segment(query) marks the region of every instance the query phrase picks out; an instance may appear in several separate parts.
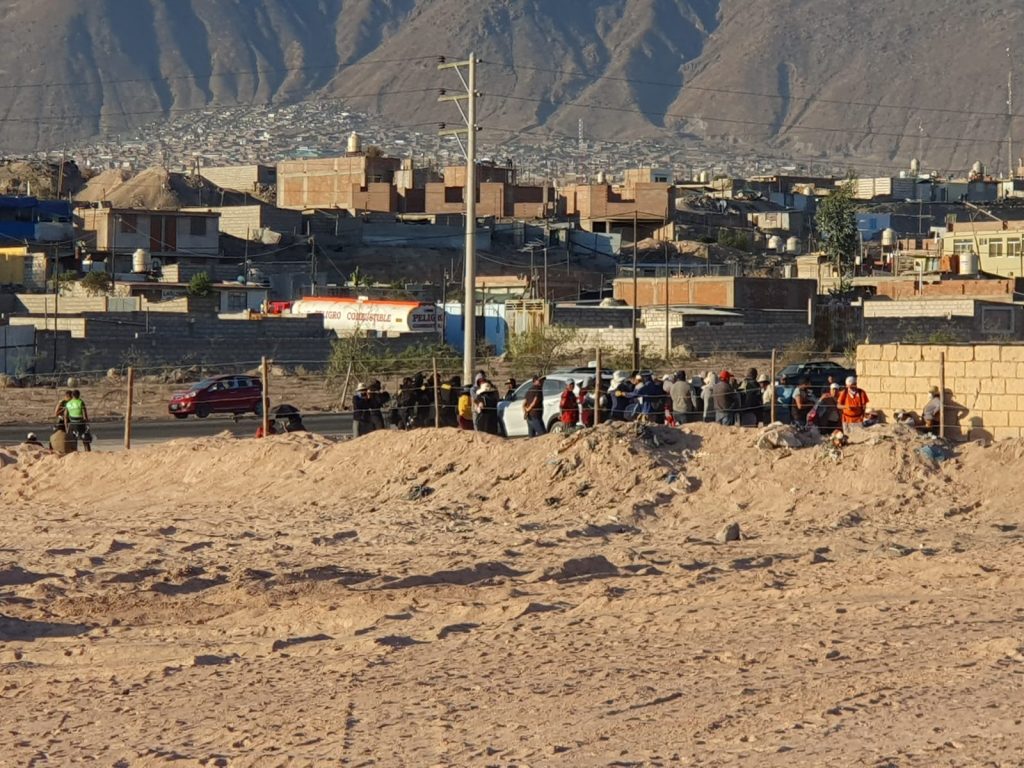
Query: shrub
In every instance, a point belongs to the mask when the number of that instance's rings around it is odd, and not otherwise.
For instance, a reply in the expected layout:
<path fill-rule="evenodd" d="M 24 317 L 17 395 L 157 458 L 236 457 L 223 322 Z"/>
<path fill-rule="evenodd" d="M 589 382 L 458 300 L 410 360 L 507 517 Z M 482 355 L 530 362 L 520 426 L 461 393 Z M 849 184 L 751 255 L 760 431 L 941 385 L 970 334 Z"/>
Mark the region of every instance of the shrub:
<path fill-rule="evenodd" d="M 213 293 L 212 283 L 207 272 L 199 272 L 192 276 L 189 282 L 188 295 L 195 297 L 207 297 Z"/>

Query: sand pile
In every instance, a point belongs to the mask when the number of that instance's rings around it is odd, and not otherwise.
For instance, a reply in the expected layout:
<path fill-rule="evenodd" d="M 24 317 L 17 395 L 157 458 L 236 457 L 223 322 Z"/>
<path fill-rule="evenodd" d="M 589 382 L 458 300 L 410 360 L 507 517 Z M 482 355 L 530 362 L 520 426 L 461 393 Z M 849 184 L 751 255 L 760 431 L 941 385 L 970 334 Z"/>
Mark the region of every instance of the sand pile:
<path fill-rule="evenodd" d="M 61 764 L 87 753 L 102 763 L 228 765 L 350 763 L 385 765 L 1013 765 L 1024 733 L 1016 708 L 1024 658 L 1019 472 L 1024 442 L 965 447 L 938 462 L 920 437 L 898 428 L 873 430 L 838 453 L 825 446 L 759 448 L 756 433 L 701 424 L 685 430 L 610 425 L 564 437 L 509 441 L 455 431 L 385 432 L 341 444 L 310 434 L 255 441 L 219 437 L 116 454 L 77 454 L 62 460 L 21 448 L 0 453 L 0 672 L 20 719 L 0 732 L 0 752 L 20 765 L 40 756 Z M 722 532 L 735 523 L 740 537 L 725 543 Z"/>

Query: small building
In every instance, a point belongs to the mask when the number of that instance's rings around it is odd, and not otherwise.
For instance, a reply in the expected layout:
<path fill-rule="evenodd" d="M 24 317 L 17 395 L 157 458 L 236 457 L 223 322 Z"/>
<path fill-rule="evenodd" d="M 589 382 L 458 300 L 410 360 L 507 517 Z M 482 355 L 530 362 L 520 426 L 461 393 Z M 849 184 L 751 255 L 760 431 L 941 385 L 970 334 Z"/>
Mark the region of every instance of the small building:
<path fill-rule="evenodd" d="M 129 257 L 138 249 L 148 250 L 153 257 L 165 258 L 182 256 L 215 257 L 220 253 L 219 234 L 220 213 L 206 211 L 151 210 L 130 208 L 100 207 L 81 207 L 76 210 L 89 249 L 98 254 Z"/>
<path fill-rule="evenodd" d="M 181 209 L 182 213 L 206 213 L 219 215 L 219 233 L 240 239 L 268 243 L 277 243 L 282 235 L 298 235 L 303 233 L 304 218 L 302 212 L 293 210 L 279 208 L 267 203 L 255 202 L 249 205 L 213 207 L 190 207 Z"/>
<path fill-rule="evenodd" d="M 673 305 L 693 305 L 726 308 L 740 308 L 774 310 L 807 311 L 808 304 L 814 300 L 818 287 L 814 280 L 743 277 L 670 277 L 637 277 L 636 282 L 638 301 L 634 302 L 633 289 L 634 280 L 629 277 L 616 278 L 613 283 L 614 298 L 639 307 Z"/>
<path fill-rule="evenodd" d="M 262 194 L 268 191 L 277 184 L 277 167 L 258 164 L 254 165 L 220 166 L 200 167 L 200 176 L 221 189 L 248 194 Z"/>
<path fill-rule="evenodd" d="M 0 196 L 0 239 L 8 244 L 12 242 L 65 242 L 74 239 L 74 223 L 71 204 L 62 200 L 40 200 L 34 197 L 24 196 Z"/>
<path fill-rule="evenodd" d="M 45 290 L 47 275 L 47 264 L 48 258 L 45 252 L 33 252 L 26 246 L 0 246 L 0 285 L 20 286 L 28 290 Z"/>
<path fill-rule="evenodd" d="M 979 272 L 1005 277 L 1024 277 L 1024 224 L 1019 222 L 989 221 L 951 222 L 951 230 L 944 234 L 942 240 L 942 256 L 959 256 L 961 264 L 960 274 Z"/>

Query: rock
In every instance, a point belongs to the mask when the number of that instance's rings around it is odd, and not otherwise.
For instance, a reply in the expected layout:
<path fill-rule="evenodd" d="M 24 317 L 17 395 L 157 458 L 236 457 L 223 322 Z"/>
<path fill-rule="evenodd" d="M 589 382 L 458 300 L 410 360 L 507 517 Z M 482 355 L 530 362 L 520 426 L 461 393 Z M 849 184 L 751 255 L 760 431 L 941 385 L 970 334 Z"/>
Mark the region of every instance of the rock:
<path fill-rule="evenodd" d="M 742 536 L 740 527 L 738 523 L 734 522 L 727 525 L 720 530 L 716 538 L 719 543 L 726 543 L 740 540 Z"/>
<path fill-rule="evenodd" d="M 815 430 L 799 430 L 789 425 L 773 424 L 763 429 L 756 442 L 757 447 L 762 450 L 785 449 L 799 449 L 817 444 L 821 438 Z"/>
<path fill-rule="evenodd" d="M 75 388 L 79 386 L 79 382 L 77 378 L 73 377 L 69 377 L 66 383 L 67 387 L 71 388 Z"/>
<path fill-rule="evenodd" d="M 120 379 L 120 374 L 118 370 L 114 368 L 109 368 L 106 373 L 106 378 L 111 381 L 116 381 Z"/>

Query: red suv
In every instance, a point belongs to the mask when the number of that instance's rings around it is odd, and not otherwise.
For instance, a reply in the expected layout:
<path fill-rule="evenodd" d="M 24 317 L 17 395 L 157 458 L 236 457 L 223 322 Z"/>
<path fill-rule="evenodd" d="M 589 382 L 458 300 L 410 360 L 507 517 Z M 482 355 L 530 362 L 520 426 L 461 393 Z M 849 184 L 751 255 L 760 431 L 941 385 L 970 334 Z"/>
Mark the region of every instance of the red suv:
<path fill-rule="evenodd" d="M 193 385 L 187 390 L 177 392 L 173 394 L 168 406 L 169 413 L 179 419 L 187 418 L 188 414 L 194 414 L 199 418 L 205 418 L 212 413 L 224 413 L 241 414 L 249 412 L 260 414 L 262 405 L 262 384 L 260 378 L 244 375 L 222 375 L 205 379 Z"/>

